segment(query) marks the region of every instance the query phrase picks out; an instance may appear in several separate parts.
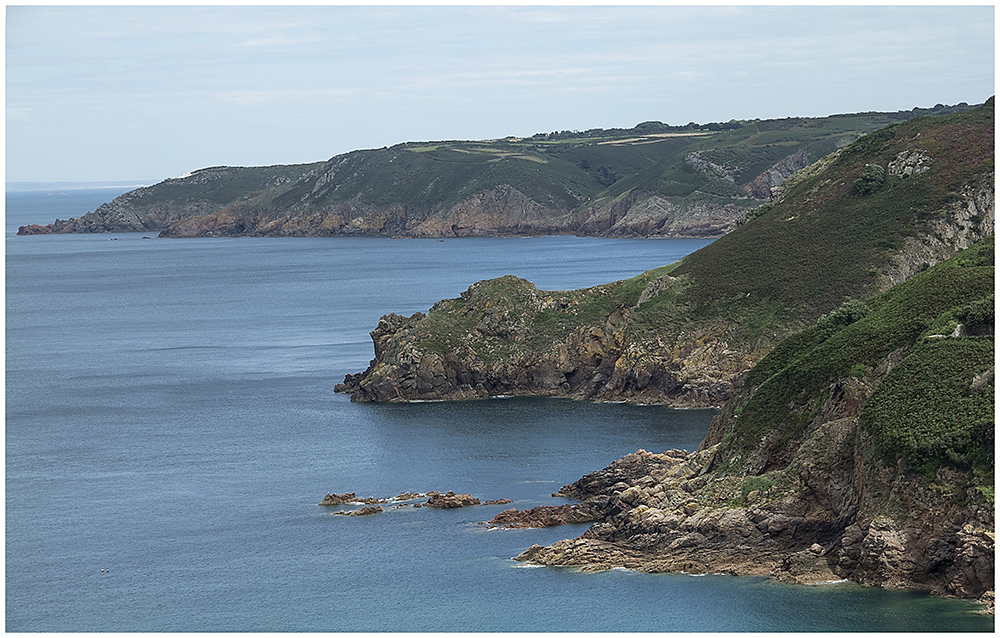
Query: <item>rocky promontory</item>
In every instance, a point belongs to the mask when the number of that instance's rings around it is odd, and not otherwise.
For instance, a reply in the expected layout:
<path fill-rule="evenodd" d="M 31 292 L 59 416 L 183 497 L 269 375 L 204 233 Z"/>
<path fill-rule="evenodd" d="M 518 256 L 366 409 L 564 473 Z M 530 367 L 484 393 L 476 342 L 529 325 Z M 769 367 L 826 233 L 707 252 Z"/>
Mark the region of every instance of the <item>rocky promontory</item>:
<path fill-rule="evenodd" d="M 653 341 L 635 338 L 630 321 L 641 304 L 634 300 L 646 289 L 664 288 L 663 279 L 653 272 L 619 286 L 614 284 L 581 291 L 554 292 L 540 291 L 530 282 L 512 276 L 476 283 L 458 299 L 439 302 L 428 315 L 385 315 L 371 334 L 375 347 L 375 358 L 366 372 L 349 376 L 335 389 L 352 394 L 352 401 L 455 400 L 504 395 L 615 399 L 625 397 L 639 401 L 687 406 L 720 405 L 729 397 L 760 347 L 744 353 L 731 348 L 725 334 L 713 334 L 709 326 L 692 330 L 694 344 L 679 336 L 664 335 Z"/>

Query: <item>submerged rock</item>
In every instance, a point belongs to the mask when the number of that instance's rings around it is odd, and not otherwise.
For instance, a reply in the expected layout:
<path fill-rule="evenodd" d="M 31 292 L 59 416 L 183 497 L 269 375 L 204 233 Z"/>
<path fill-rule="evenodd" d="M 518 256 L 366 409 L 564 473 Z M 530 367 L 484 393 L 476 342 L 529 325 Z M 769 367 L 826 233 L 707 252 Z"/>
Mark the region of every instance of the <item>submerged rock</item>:
<path fill-rule="evenodd" d="M 371 497 L 358 498 L 355 493 L 346 493 L 342 494 L 328 493 L 319 504 L 322 506 L 332 506 L 350 503 L 359 503 L 369 505 L 374 505 L 386 503 L 386 499 L 378 499 Z"/>
<path fill-rule="evenodd" d="M 328 493 L 318 505 L 325 506 L 335 506 L 347 504 L 362 504 L 372 506 L 394 503 L 390 509 L 399 509 L 408 507 L 419 508 L 426 506 L 441 509 L 451 509 L 482 504 L 487 505 L 510 504 L 512 500 L 504 498 L 489 500 L 482 503 L 470 494 L 457 494 L 451 490 L 445 493 L 435 491 L 425 493 L 405 492 L 389 499 L 370 497 L 359 498 L 352 492 L 340 494 L 336 493 Z M 427 497 L 427 502 L 410 504 L 405 502 L 418 499 Z M 356 513 L 336 512 L 345 515 L 361 515 Z M 358 511 L 370 510 L 370 507 Z"/>
<path fill-rule="evenodd" d="M 334 512 L 335 515 L 350 516 L 366 516 L 384 512 L 382 506 L 367 506 L 358 510 L 348 511 L 340 511 Z"/>

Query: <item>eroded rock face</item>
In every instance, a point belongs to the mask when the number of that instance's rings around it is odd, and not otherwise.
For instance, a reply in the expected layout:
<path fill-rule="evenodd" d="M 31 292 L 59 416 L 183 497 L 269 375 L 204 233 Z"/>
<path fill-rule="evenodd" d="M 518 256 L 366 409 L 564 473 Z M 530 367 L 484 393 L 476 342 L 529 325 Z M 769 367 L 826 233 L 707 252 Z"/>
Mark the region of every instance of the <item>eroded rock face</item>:
<path fill-rule="evenodd" d="M 718 237 L 732 228 L 745 216 L 747 211 L 762 202 L 757 200 L 719 202 L 710 200 L 689 200 L 653 195 L 641 195 L 630 194 L 612 202 L 593 205 L 574 213 L 575 222 L 568 227 L 568 231 L 576 234 L 613 237 Z"/>
<path fill-rule="evenodd" d="M 990 172 L 975 183 L 963 186 L 958 197 L 942 214 L 929 221 L 929 231 L 916 236 L 909 236 L 904 239 L 902 249 L 893 256 L 890 267 L 885 270 L 887 287 L 905 280 L 929 266 L 933 266 L 954 254 L 957 249 L 965 249 L 992 233 L 995 223 L 995 193 L 994 188 L 995 172 Z M 920 164 L 923 173 L 930 167 L 926 164 Z"/>
<path fill-rule="evenodd" d="M 810 161 L 806 149 L 803 148 L 782 160 L 760 175 L 747 185 L 747 191 L 750 196 L 759 199 L 775 199 L 780 191 L 780 187 L 787 178 L 796 172 L 810 165 Z"/>
<path fill-rule="evenodd" d="M 20 226 L 17 232 L 17 235 L 31 235 L 52 234 L 55 232 L 53 224 L 42 225 L 36 224 L 29 224 L 31 225 Z"/>

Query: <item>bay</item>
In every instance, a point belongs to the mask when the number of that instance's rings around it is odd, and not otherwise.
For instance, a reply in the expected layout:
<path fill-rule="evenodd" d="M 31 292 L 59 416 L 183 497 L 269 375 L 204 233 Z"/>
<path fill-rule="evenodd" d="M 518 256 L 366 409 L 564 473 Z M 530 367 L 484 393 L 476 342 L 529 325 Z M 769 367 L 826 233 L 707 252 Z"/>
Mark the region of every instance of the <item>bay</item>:
<path fill-rule="evenodd" d="M 105 190 L 6 194 L 6 631 L 353 631 L 992 631 L 993 618 L 974 615 L 970 603 L 841 584 L 798 588 L 761 579 L 527 568 L 509 559 L 526 548 L 581 534 L 587 526 L 529 530 L 489 530 L 478 524 L 505 508 L 564 503 L 550 493 L 634 450 L 695 449 L 715 412 L 539 399 L 513 399 L 392 405 L 354 404 L 331 390 L 346 374 L 364 370 L 373 352 L 369 334 L 382 314 L 425 311 L 438 299 L 455 297 L 475 281 L 510 273 L 525 277 L 544 289 L 574 289 L 620 279 L 668 263 L 708 243 L 703 240 L 606 240 L 570 237 L 440 240 L 345 238 L 144 239 L 141 233 L 15 237 L 17 225 L 82 215 L 121 191 Z M 482 499 L 511 498 L 514 504 L 453 510 L 397 509 L 372 517 L 339 517 L 317 504 L 328 491 L 380 497 L 430 490 L 468 492 Z"/>

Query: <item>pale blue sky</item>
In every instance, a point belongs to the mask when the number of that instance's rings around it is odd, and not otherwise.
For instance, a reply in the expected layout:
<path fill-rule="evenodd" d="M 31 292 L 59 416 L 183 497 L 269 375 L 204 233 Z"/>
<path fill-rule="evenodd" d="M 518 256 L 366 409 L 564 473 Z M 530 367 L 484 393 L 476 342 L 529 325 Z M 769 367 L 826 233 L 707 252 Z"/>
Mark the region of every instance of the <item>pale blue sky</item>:
<path fill-rule="evenodd" d="M 287 164 L 319 161 L 347 151 L 421 140 L 484 139 L 570 129 L 628 127 L 649 119 L 675 124 L 870 111 L 891 111 L 963 102 L 982 103 L 994 93 L 994 7 L 980 6 L 703 7 L 699 6 L 342 6 L 6 7 L 6 181 L 160 180 L 206 166 Z"/>

